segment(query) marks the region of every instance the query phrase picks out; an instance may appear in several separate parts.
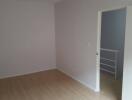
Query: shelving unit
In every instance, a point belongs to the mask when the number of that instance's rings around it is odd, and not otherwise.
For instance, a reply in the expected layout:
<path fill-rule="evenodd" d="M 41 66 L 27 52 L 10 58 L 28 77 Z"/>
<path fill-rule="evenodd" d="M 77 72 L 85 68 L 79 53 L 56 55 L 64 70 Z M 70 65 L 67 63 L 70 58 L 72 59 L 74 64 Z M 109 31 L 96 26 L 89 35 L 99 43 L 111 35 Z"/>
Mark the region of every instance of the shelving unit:
<path fill-rule="evenodd" d="M 115 79 L 117 79 L 117 75 L 118 71 L 117 73 L 118 65 L 118 58 L 119 50 L 106 49 L 102 48 L 101 49 L 101 54 L 102 52 L 100 59 L 100 65 L 101 67 L 100 68 L 101 70 L 109 73 L 114 75 Z"/>

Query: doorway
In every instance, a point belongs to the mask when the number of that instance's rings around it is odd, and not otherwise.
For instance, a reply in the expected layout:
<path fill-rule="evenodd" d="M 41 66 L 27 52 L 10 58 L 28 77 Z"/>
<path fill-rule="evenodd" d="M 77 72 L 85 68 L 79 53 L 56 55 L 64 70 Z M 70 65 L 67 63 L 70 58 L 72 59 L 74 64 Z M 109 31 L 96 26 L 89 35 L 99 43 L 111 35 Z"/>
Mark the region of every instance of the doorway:
<path fill-rule="evenodd" d="M 101 94 L 102 94 L 107 97 L 113 98 L 113 100 L 121 100 L 122 90 L 123 65 L 124 57 L 124 49 L 125 35 L 126 17 L 126 8 L 122 8 L 120 9 L 110 10 L 101 12 L 100 20 L 101 18 L 100 24 L 101 22 L 100 31 L 100 44 L 97 46 L 100 46 L 99 53 L 97 55 L 100 60 L 99 61 L 99 67 L 100 73 L 99 71 L 100 78 L 99 80 L 100 84 L 99 89 Z"/>

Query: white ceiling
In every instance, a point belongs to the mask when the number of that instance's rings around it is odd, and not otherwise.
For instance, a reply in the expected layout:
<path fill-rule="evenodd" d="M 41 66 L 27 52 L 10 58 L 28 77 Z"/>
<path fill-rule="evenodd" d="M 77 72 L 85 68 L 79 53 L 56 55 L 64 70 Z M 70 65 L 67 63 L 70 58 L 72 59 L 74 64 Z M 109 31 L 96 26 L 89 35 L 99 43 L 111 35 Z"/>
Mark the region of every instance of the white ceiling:
<path fill-rule="evenodd" d="M 43 2 L 45 0 L 15 0 L 18 1 L 35 1 L 36 2 L 38 1 L 41 2 L 39 1 Z M 49 1 L 56 3 L 64 0 L 46 0 Z"/>
<path fill-rule="evenodd" d="M 63 0 L 52 0 L 56 3 L 61 1 Z"/>

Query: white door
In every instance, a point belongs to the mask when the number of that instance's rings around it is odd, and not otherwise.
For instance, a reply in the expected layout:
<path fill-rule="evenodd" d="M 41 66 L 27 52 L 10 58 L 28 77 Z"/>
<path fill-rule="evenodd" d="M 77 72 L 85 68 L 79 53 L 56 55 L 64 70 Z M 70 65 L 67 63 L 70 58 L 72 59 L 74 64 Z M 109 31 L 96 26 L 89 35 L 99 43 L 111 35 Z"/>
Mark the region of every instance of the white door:
<path fill-rule="evenodd" d="M 132 6 L 129 6 L 127 7 L 126 8 L 127 13 L 126 18 L 126 26 L 125 41 L 125 46 L 124 51 L 125 49 L 124 54 L 124 64 L 123 79 L 123 87 L 122 96 L 122 100 L 132 100 Z"/>

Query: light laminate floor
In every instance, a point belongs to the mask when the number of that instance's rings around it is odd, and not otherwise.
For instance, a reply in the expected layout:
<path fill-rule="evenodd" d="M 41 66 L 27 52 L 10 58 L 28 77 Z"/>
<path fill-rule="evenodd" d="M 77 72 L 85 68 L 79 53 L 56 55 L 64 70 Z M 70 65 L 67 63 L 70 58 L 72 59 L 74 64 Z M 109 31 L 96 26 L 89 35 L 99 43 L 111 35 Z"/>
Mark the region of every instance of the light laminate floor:
<path fill-rule="evenodd" d="M 76 81 L 72 79 L 64 74 L 57 70 L 49 70 L 51 71 L 46 71 L 32 74 L 28 75 L 11 78 L 3 79 L 0 80 L 0 100 L 117 100 L 117 98 L 112 95 L 113 96 L 107 96 L 105 93 L 105 89 L 104 89 L 103 93 L 96 93 L 92 91 L 86 87 L 82 85 Z M 106 90 L 107 92 L 107 89 Z"/>
<path fill-rule="evenodd" d="M 115 99 L 116 100 L 121 100 L 122 88 L 122 81 L 120 80 L 115 80 L 114 76 L 110 75 L 110 74 L 105 72 L 101 72 L 101 81 L 100 79 L 101 87 L 101 95 L 104 95 L 108 97 L 109 98 L 111 98 L 111 100 Z"/>

